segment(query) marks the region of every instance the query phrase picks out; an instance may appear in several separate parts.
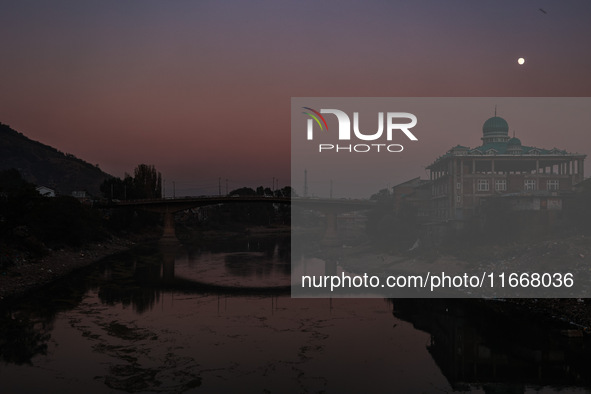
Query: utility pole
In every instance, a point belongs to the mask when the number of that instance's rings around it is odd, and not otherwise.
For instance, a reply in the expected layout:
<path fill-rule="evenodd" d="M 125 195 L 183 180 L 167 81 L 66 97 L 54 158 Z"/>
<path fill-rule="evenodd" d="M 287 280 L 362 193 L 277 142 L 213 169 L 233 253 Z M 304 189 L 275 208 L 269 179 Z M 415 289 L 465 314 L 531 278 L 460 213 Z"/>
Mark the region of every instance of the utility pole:
<path fill-rule="evenodd" d="M 218 193 L 220 197 L 221 195 L 221 177 L 219 177 L 218 180 Z"/>
<path fill-rule="evenodd" d="M 226 183 L 226 195 L 228 195 L 228 179 L 227 178 L 225 179 Z"/>
<path fill-rule="evenodd" d="M 162 198 L 164 198 L 165 200 L 166 196 L 166 187 L 165 178 L 163 181 L 163 193 Z"/>
<path fill-rule="evenodd" d="M 304 172 L 304 197 L 308 197 L 308 190 L 307 173 L 307 169 L 305 169 Z"/>
<path fill-rule="evenodd" d="M 173 185 L 173 200 L 175 197 L 175 181 L 172 181 Z"/>

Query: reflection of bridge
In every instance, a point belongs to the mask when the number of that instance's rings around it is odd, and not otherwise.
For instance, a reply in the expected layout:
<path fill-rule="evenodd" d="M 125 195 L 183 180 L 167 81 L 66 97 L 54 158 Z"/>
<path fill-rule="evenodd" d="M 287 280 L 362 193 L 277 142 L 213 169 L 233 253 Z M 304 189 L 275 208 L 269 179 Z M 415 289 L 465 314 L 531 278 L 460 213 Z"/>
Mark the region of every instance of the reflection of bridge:
<path fill-rule="evenodd" d="M 250 203 L 283 204 L 294 204 L 300 208 L 319 211 L 325 215 L 326 221 L 326 228 L 325 239 L 336 239 L 337 214 L 345 212 L 370 209 L 375 206 L 375 202 L 370 200 L 338 199 L 297 198 L 266 196 L 209 196 L 207 197 L 191 197 L 168 199 L 129 200 L 113 202 L 110 206 L 133 208 L 164 214 L 164 228 L 163 237 L 168 238 L 175 237 L 174 216 L 176 212 L 198 207 L 221 204 Z"/>

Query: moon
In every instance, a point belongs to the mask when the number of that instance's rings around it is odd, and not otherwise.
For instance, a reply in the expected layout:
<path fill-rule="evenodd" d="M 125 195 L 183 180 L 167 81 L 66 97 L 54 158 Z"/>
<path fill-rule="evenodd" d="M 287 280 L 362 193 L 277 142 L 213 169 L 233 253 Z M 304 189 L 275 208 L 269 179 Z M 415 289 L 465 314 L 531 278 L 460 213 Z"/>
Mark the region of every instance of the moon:
<path fill-rule="evenodd" d="M 519 65 L 523 65 L 525 63 L 525 59 L 522 57 L 520 57 L 517 61 Z"/>

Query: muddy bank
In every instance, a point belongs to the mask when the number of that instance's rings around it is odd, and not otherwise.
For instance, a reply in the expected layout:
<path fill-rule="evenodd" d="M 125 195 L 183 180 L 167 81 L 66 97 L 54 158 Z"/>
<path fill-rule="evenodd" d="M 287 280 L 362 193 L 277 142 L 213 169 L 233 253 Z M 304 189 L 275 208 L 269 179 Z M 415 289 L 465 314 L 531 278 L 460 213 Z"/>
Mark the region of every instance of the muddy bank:
<path fill-rule="evenodd" d="M 525 298 L 523 299 L 508 299 L 503 301 L 521 310 L 525 314 L 531 315 L 541 321 L 549 319 L 567 323 L 571 330 L 562 334 L 568 336 L 575 336 L 591 335 L 591 299 L 587 298 L 564 298 L 558 299 L 554 298 L 538 299 Z M 497 304 L 497 308 L 502 308 L 502 305 Z M 487 301 L 491 303 L 495 301 Z"/>
<path fill-rule="evenodd" d="M 41 287 L 78 269 L 94 263 L 108 256 L 131 248 L 140 243 L 159 239 L 160 233 L 150 232 L 142 234 L 132 234 L 120 237 L 115 237 L 99 242 L 87 244 L 82 247 L 74 248 L 65 248 L 57 250 L 51 250 L 44 257 L 32 258 L 24 254 L 15 260 L 14 264 L 0 269 L 0 303 L 19 297 L 32 290 Z"/>
<path fill-rule="evenodd" d="M 444 271 L 449 275 L 460 275 L 476 268 L 478 272 L 498 273 L 527 272 L 535 272 L 537 266 L 540 272 L 563 272 L 567 260 L 576 277 L 586 281 L 591 265 L 591 236 L 578 235 L 557 239 L 544 240 L 534 243 L 493 246 L 476 246 L 465 244 L 461 249 L 445 248 L 427 248 L 396 254 L 381 252 L 369 244 L 351 247 L 322 248 L 317 257 L 326 260 L 336 261 L 347 272 L 361 274 L 370 272 L 385 275 L 411 274 Z M 473 302 L 482 302 L 501 312 L 505 309 L 516 309 L 540 322 L 551 321 L 566 323 L 575 330 L 568 335 L 591 335 L 591 298 L 510 298 L 506 298 L 484 299 L 473 297 Z"/>

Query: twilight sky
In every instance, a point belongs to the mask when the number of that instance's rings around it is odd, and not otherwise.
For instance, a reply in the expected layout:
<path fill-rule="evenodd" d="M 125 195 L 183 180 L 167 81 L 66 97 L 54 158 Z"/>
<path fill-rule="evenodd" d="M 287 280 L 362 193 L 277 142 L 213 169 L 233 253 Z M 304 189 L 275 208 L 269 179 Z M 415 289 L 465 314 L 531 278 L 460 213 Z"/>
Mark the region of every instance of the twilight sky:
<path fill-rule="evenodd" d="M 122 176 L 140 163 L 154 164 L 168 183 L 176 182 L 177 195 L 217 193 L 218 178 L 227 179 L 230 189 L 242 186 L 271 185 L 273 177 L 279 179 L 279 187 L 287 185 L 290 177 L 290 97 L 452 97 L 591 96 L 591 23 L 591 2 L 587 1 L 325 1 L 115 1 L 85 2 L 77 0 L 33 1 L 22 0 L 0 2 L 0 120 L 29 137 L 93 163 L 112 175 Z M 589 130 L 569 130 L 575 138 L 547 134 L 527 136 L 527 144 L 591 153 Z M 441 154 L 455 144 L 478 145 L 483 118 L 469 142 L 463 137 L 444 146 L 431 138 L 433 146 L 417 153 L 416 161 L 428 166 L 434 159 L 433 150 Z M 395 166 L 387 183 L 394 184 L 424 173 L 423 167 Z M 517 65 L 518 56 L 527 59 L 524 66 Z"/>

